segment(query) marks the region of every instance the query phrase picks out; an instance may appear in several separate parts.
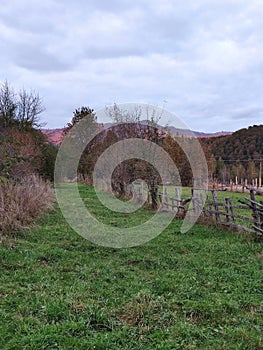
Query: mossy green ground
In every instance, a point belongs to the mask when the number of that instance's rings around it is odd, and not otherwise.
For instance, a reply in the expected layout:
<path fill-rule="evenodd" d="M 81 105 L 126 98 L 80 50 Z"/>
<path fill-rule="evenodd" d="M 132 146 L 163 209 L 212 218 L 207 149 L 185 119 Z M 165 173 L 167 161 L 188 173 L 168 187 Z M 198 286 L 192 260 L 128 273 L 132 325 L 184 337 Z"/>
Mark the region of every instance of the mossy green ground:
<path fill-rule="evenodd" d="M 0 287 L 0 349 L 9 350 L 32 349 L 93 349 L 102 350 L 207 349 L 263 349 L 263 330 L 262 242 L 256 241 L 253 237 L 230 233 L 216 228 L 197 225 L 187 234 L 180 234 L 181 221 L 176 220 L 158 237 L 142 246 L 126 249 L 111 249 L 93 245 L 72 231 L 62 217 L 61 212 L 57 209 L 41 220 L 38 227 L 29 231 L 26 235 L 5 239 L 0 247 L 1 278 Z M 80 190 L 90 209 L 107 223 L 113 225 L 133 225 L 144 221 L 152 215 L 151 211 L 142 209 L 130 217 L 108 211 L 99 204 L 91 187 L 81 186 Z"/>

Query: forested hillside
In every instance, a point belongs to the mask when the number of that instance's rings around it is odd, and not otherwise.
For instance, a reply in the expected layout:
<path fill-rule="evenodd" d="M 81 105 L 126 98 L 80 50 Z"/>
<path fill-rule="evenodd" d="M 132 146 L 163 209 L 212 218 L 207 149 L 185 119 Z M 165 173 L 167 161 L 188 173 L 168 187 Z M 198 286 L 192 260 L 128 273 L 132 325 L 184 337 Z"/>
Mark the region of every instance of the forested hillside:
<path fill-rule="evenodd" d="M 254 125 L 247 128 L 239 130 L 230 135 L 220 137 L 205 139 L 199 139 L 204 148 L 210 163 L 214 169 L 210 169 L 216 179 L 217 178 L 222 181 L 228 181 L 235 178 L 237 176 L 239 181 L 246 178 L 250 181 L 259 176 L 260 163 L 260 159 L 263 158 L 263 125 L 258 126 Z"/>

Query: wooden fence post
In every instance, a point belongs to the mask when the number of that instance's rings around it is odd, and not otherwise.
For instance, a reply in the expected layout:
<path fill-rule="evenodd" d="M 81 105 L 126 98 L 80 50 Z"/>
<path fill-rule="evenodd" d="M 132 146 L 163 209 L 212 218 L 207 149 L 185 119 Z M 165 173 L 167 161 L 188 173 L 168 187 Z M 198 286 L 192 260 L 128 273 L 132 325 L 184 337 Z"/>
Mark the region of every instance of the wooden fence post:
<path fill-rule="evenodd" d="M 235 223 L 235 216 L 233 210 L 232 202 L 230 198 L 229 200 L 229 208 L 231 216 L 232 222 L 234 225 Z"/>
<path fill-rule="evenodd" d="M 174 203 L 174 199 L 172 197 L 171 201 L 172 199 L 172 210 L 173 212 L 175 207 Z"/>
<path fill-rule="evenodd" d="M 208 208 L 209 208 L 207 212 L 210 217 L 211 221 L 213 219 L 213 215 L 212 211 L 213 211 L 212 203 L 210 199 L 208 194 L 207 193 L 207 198 Z"/>
<path fill-rule="evenodd" d="M 259 203 L 260 205 L 259 214 L 260 226 L 259 224 L 260 228 L 259 226 L 260 230 L 262 236 L 263 234 L 263 201 L 260 201 Z"/>
<path fill-rule="evenodd" d="M 208 209 L 207 211 L 206 202 L 209 207 L 209 205 L 209 199 L 207 193 L 206 195 L 206 201 L 203 202 L 203 196 L 201 196 L 201 198 L 203 206 L 203 213 L 204 217 L 210 216 L 209 215 L 209 208 Z"/>
<path fill-rule="evenodd" d="M 175 187 L 176 203 L 177 212 L 179 212 L 180 208 L 181 194 L 180 189 L 177 187 Z"/>
<path fill-rule="evenodd" d="M 202 212 L 205 218 L 207 216 L 205 203 L 202 192 L 200 192 L 198 202 L 199 200 L 198 205 L 200 205 L 202 208 Z"/>
<path fill-rule="evenodd" d="M 220 217 L 218 204 L 217 199 L 217 195 L 215 190 L 212 190 L 213 203 L 215 211 L 215 216 L 217 224 L 218 223 L 220 223 Z"/>
<path fill-rule="evenodd" d="M 235 224 L 235 216 L 233 210 L 232 203 L 230 198 L 225 198 L 225 202 L 226 216 L 226 222 L 229 223 L 231 222 L 229 221 L 232 221 L 232 224 Z M 230 219 L 231 217 L 231 220 Z"/>
<path fill-rule="evenodd" d="M 230 221 L 229 208 L 229 198 L 225 198 L 225 202 L 226 216 L 226 221 L 229 225 Z"/>
<path fill-rule="evenodd" d="M 165 186 L 164 191 L 164 204 L 168 210 L 168 207 L 169 209 L 168 202 L 167 189 Z"/>
<path fill-rule="evenodd" d="M 254 189 L 250 189 L 251 206 L 252 210 L 252 216 L 254 220 L 254 224 L 257 228 L 258 224 L 258 212 L 257 207 L 255 203 L 256 200 L 255 197 Z"/>
<path fill-rule="evenodd" d="M 181 200 L 181 196 L 180 189 L 177 187 L 175 187 L 175 191 L 176 199 Z"/>
<path fill-rule="evenodd" d="M 260 229 L 262 234 L 263 234 L 263 201 L 261 201 L 259 202 L 260 206 L 259 213 Z"/>

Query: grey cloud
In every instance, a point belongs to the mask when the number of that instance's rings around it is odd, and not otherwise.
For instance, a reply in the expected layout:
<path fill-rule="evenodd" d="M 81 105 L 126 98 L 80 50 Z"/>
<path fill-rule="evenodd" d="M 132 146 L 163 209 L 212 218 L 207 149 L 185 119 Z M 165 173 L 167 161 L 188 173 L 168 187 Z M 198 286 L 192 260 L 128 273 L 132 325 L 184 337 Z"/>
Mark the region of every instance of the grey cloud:
<path fill-rule="evenodd" d="M 48 72 L 63 71 L 68 70 L 73 67 L 71 65 L 63 61 L 59 58 L 53 55 L 46 52 L 43 48 L 29 45 L 21 45 L 23 46 L 18 46 L 16 52 L 14 61 L 16 65 L 29 70 L 50 73 Z"/>
<path fill-rule="evenodd" d="M 106 59 L 125 57 L 131 56 L 144 55 L 145 53 L 146 52 L 139 47 L 103 47 L 98 47 L 92 46 L 85 50 L 85 54 L 84 59 L 101 59 L 108 58 Z"/>
<path fill-rule="evenodd" d="M 72 0 L 60 0 L 58 1 L 60 5 L 60 6 L 74 9 L 75 8 L 80 8 L 82 12 L 86 12 L 88 15 L 88 11 L 92 11 L 93 12 L 95 11 L 121 13 L 128 10 L 133 7 L 136 6 L 135 3 L 129 0 L 110 0 L 112 1 L 104 0 L 77 0 L 73 3 Z"/>
<path fill-rule="evenodd" d="M 263 120 L 263 108 L 255 107 L 250 107 L 252 108 L 242 109 L 238 110 L 231 114 L 231 118 L 234 120 L 243 120 L 241 119 L 250 120 L 256 118 L 261 118 L 262 122 Z"/>
<path fill-rule="evenodd" d="M 21 84 L 21 68 L 23 68 L 23 86 L 35 86 L 45 92 L 47 111 L 43 118 L 47 120 L 51 127 L 65 125 L 70 116 L 69 112 L 82 104 L 97 108 L 103 107 L 106 102 L 126 102 L 138 100 L 160 105 L 164 99 L 168 99 L 167 109 L 185 119 L 190 127 L 211 131 L 230 129 L 259 121 L 262 116 L 261 102 L 263 98 L 263 61 L 262 26 L 263 4 L 259 1 L 209 0 L 184 1 L 164 0 L 143 0 L 136 2 L 125 0 L 77 0 L 73 2 L 69 0 L 47 0 L 41 3 L 31 0 L 3 0 L 5 5 L 0 11 L 0 20 L 6 28 L 6 33 L 0 31 L 0 74 L 8 79 L 7 72 L 11 72 L 13 81 Z M 55 95 L 57 110 L 53 105 Z M 14 12 L 17 20 L 12 20 Z M 75 91 L 72 95 L 72 85 Z M 62 124 L 63 114 L 65 119 Z"/>
<path fill-rule="evenodd" d="M 55 34 L 56 30 L 55 24 L 48 16 L 44 16 L 40 13 L 33 15 L 32 14 L 28 16 L 24 14 L 28 11 L 26 9 L 21 13 L 17 14 L 14 22 L 14 13 L 6 14 L 0 14 L 0 21 L 7 26 L 23 32 L 31 32 L 32 34 L 49 35 Z"/>

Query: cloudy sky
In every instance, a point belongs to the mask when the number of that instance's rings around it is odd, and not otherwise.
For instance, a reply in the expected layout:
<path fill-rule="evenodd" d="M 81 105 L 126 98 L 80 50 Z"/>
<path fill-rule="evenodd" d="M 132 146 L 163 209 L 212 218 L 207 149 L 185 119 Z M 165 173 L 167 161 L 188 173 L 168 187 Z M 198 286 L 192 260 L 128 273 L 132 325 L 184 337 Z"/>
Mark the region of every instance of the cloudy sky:
<path fill-rule="evenodd" d="M 0 82 L 7 80 L 16 90 L 23 89 L 38 91 L 47 110 L 42 115 L 42 120 L 48 128 L 63 127 L 70 120 L 75 109 L 84 105 L 97 110 L 113 103 L 138 102 L 146 103 L 165 108 L 183 120 L 191 129 L 208 132 L 226 130 L 230 131 L 251 125 L 263 123 L 263 0 L 257 0 L 75 0 L 46 0 L 42 2 L 35 0 L 0 0 Z M 173 119 L 162 121 L 173 125 Z"/>

